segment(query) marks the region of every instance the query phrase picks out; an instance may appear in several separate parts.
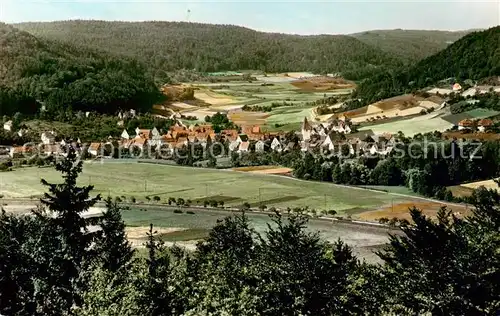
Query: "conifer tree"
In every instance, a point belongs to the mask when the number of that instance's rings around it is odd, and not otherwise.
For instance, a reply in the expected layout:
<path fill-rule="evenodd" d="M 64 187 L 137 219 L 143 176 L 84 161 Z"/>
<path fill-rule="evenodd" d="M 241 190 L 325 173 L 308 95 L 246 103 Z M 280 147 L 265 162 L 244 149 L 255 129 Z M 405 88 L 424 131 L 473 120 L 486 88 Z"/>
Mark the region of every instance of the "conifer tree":
<path fill-rule="evenodd" d="M 42 184 L 48 187 L 48 191 L 41 200 L 42 205 L 51 213 L 50 225 L 53 230 L 54 237 L 52 241 L 56 243 L 56 248 L 50 264 L 53 268 L 52 282 L 61 298 L 65 303 L 64 309 L 69 309 L 80 303 L 79 295 L 82 285 L 79 279 L 85 269 L 92 261 L 91 243 L 94 241 L 95 233 L 89 232 L 88 223 L 82 215 L 100 199 L 100 195 L 91 198 L 90 193 L 94 186 L 87 186 L 81 187 L 77 186 L 77 179 L 82 170 L 83 162 L 78 160 L 74 149 L 70 147 L 67 157 L 56 165 L 56 170 L 62 173 L 63 183 L 53 184 L 42 179 Z"/>

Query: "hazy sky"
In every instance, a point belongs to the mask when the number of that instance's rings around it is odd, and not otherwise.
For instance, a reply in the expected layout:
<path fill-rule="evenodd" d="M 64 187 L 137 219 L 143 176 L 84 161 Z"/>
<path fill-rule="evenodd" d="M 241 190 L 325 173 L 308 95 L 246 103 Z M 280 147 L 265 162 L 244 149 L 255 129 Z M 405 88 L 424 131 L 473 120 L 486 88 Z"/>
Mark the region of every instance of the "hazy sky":
<path fill-rule="evenodd" d="M 156 20 L 177 21 L 186 21 L 225 24 L 235 24 L 258 30 L 288 33 L 307 34 L 325 33 L 329 34 L 350 33 L 374 29 L 427 29 L 458 30 L 474 28 L 486 28 L 500 24 L 500 0 L 480 1 L 475 0 L 463 1 L 389 1 L 385 2 L 368 0 L 362 1 L 258 1 L 182 1 L 154 0 L 149 1 L 131 0 L 118 1 L 100 0 L 0 0 L 0 21 L 8 23 L 30 21 L 46 21 L 76 19 L 123 20 L 132 21 Z"/>

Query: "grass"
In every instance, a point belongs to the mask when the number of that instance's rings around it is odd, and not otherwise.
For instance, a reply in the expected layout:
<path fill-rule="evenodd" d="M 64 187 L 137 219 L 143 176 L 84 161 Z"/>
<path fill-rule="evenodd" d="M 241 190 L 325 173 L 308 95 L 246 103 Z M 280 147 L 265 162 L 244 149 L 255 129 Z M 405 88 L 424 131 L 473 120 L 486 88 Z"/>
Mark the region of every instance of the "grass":
<path fill-rule="evenodd" d="M 448 115 L 443 117 L 443 119 L 455 125 L 457 125 L 461 120 L 466 119 L 479 119 L 488 118 L 500 114 L 500 112 L 492 110 L 480 108 L 475 109 L 471 110 L 461 113 Z"/>
<path fill-rule="evenodd" d="M 400 131 L 404 133 L 407 136 L 414 136 L 415 134 L 422 133 L 432 132 L 436 130 L 443 132 L 453 126 L 453 124 L 436 115 L 435 113 L 430 113 L 432 114 L 423 115 L 408 119 L 395 121 L 391 122 L 372 125 L 363 127 L 358 130 L 362 131 L 364 130 L 371 129 L 375 133 L 390 133 L 395 134 Z"/>
<path fill-rule="evenodd" d="M 198 199 L 222 196 L 242 199 L 230 201 L 225 206 L 237 206 L 245 202 L 252 204 L 262 201 L 282 199 L 271 205 L 277 207 L 303 207 L 308 206 L 312 209 L 333 209 L 339 212 L 357 207 L 372 208 L 389 203 L 394 197 L 387 194 L 336 186 L 330 183 L 323 182 L 301 181 L 285 177 L 220 170 L 150 164 L 126 163 L 98 163 L 84 163 L 83 172 L 78 180 L 80 185 L 94 184 L 94 193 L 99 193 L 103 195 L 134 197 L 139 201 L 145 201 L 145 196 L 159 195 L 164 202 L 168 197 L 180 197 L 194 201 Z M 40 195 L 47 190 L 40 183 L 41 178 L 57 183 L 61 182 L 60 174 L 51 168 L 43 169 L 29 167 L 9 172 L 0 173 L 0 193 L 7 197 L 26 197 Z M 281 200 L 292 196 L 298 199 Z"/>

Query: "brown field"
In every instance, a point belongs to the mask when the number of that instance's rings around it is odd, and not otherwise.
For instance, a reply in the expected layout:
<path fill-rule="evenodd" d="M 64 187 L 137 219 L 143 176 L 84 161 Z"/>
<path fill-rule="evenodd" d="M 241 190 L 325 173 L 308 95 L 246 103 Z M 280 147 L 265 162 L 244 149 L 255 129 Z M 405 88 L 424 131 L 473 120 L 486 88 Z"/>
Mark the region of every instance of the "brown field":
<path fill-rule="evenodd" d="M 454 197 L 464 197 L 471 196 L 473 189 L 471 188 L 469 188 L 458 185 L 459 186 L 452 186 L 447 188 L 452 192 L 452 193 Z"/>
<path fill-rule="evenodd" d="M 219 94 L 206 90 L 196 90 L 194 94 L 195 98 L 211 105 L 227 105 L 235 102 L 235 100 L 229 96 L 221 94 Z"/>
<path fill-rule="evenodd" d="M 266 123 L 266 119 L 269 117 L 269 113 L 259 112 L 251 112 L 237 111 L 239 112 L 235 112 L 229 113 L 228 118 L 233 122 L 238 125 L 263 125 Z"/>
<path fill-rule="evenodd" d="M 356 86 L 354 82 L 346 80 L 342 78 L 335 78 L 323 76 L 318 77 L 313 77 L 292 82 L 290 83 L 297 88 L 306 91 L 328 91 L 340 89 L 354 89 Z"/>
<path fill-rule="evenodd" d="M 419 96 L 408 94 L 406 95 L 398 96 L 380 101 L 358 109 L 344 112 L 337 115 L 351 118 L 355 122 L 364 122 L 370 119 L 378 117 L 376 116 L 390 118 L 398 116 L 403 117 L 418 114 L 423 109 L 427 109 L 432 107 L 437 108 L 442 103 L 443 99 L 436 97 L 432 97 L 425 99 Z"/>
<path fill-rule="evenodd" d="M 293 171 L 292 169 L 283 167 L 275 166 L 250 166 L 246 167 L 242 167 L 234 168 L 232 170 L 238 171 L 255 173 L 262 174 L 287 174 Z"/>
<path fill-rule="evenodd" d="M 455 131 L 451 132 L 446 132 L 441 135 L 445 139 L 450 139 L 457 138 L 455 139 L 480 140 L 485 140 L 483 141 L 492 140 L 499 140 L 500 138 L 500 134 L 494 133 L 464 133 L 461 131 Z"/>
<path fill-rule="evenodd" d="M 279 168 L 276 166 L 245 166 L 247 167 L 242 167 L 232 168 L 232 170 L 244 172 L 248 172 L 262 170 L 272 169 Z"/>
<path fill-rule="evenodd" d="M 438 211 L 441 207 L 447 205 L 443 203 L 431 202 L 406 202 L 404 203 L 394 204 L 393 206 L 389 206 L 378 210 L 364 212 L 357 215 L 356 216 L 360 219 L 368 221 L 377 221 L 381 218 L 386 218 L 391 219 L 395 217 L 401 219 L 411 220 L 409 209 L 414 206 L 422 210 L 425 215 L 431 217 L 435 217 Z M 455 213 L 455 215 L 462 216 L 467 215 L 470 211 L 464 207 L 459 207 L 454 205 L 447 207 Z"/>

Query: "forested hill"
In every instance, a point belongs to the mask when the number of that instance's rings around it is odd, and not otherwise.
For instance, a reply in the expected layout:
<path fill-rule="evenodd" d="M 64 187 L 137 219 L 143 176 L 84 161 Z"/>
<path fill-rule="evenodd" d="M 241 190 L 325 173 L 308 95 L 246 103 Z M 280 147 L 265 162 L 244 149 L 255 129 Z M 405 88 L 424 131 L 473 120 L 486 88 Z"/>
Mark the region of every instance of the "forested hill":
<path fill-rule="evenodd" d="M 500 75 L 500 26 L 483 31 L 470 33 L 444 50 L 421 61 L 409 69 L 396 72 L 384 72 L 365 80 L 358 86 L 357 94 L 365 103 L 409 92 L 435 84 L 444 79 L 453 78 L 458 81 L 469 79 L 475 80 L 486 77 Z"/>
<path fill-rule="evenodd" d="M 330 35 L 304 36 L 257 32 L 253 30 L 237 26 L 176 22 L 115 22 L 93 21 L 63 21 L 46 23 L 23 23 L 16 26 L 37 36 L 76 45 L 91 47 L 105 50 L 111 53 L 137 58 L 155 70 L 155 76 L 160 78 L 162 72 L 180 69 L 195 69 L 199 71 L 217 71 L 251 69 L 272 72 L 301 71 L 326 72 L 341 72 L 353 79 L 364 77 L 378 68 L 392 67 L 400 63 L 399 59 L 393 57 L 389 54 L 349 36 L 334 36 Z"/>
<path fill-rule="evenodd" d="M 60 43 L 44 39 L 39 39 L 30 34 L 5 24 L 0 24 L 0 115 L 11 115 L 16 112 L 34 114 L 43 102 L 50 113 L 63 112 L 69 109 L 76 111 L 94 111 L 112 113 L 121 108 L 149 109 L 158 96 L 158 91 L 152 78 L 147 76 L 145 68 L 135 61 L 108 56 L 104 53 Z"/>
<path fill-rule="evenodd" d="M 454 32 L 433 30 L 406 30 L 399 29 L 395 30 L 375 30 L 358 33 L 350 35 L 363 42 L 400 57 L 409 62 L 416 62 L 432 55 L 444 49 L 452 43 L 458 40 L 464 36 L 472 32 L 471 30 Z"/>

